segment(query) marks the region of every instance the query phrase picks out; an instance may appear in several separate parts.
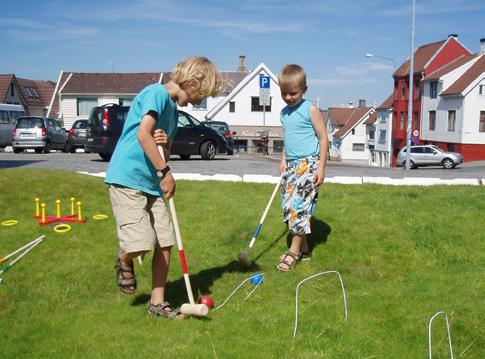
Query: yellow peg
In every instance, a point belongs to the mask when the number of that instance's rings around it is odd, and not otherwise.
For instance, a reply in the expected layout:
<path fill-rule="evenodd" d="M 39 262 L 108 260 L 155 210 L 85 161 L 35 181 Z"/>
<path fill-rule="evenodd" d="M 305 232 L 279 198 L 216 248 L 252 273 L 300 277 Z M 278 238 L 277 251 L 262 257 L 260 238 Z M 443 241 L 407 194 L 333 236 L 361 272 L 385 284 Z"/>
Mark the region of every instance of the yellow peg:
<path fill-rule="evenodd" d="M 41 217 L 41 223 L 45 223 L 46 221 L 46 215 L 45 211 L 46 213 L 45 207 L 46 209 L 46 204 L 44 203 L 42 203 L 41 206 L 42 209 L 41 214 L 42 212 Z"/>
<path fill-rule="evenodd" d="M 79 219 L 81 222 L 82 218 L 82 213 L 81 206 L 81 202 L 77 202 L 78 217 L 78 221 Z"/>
<path fill-rule="evenodd" d="M 61 217 L 61 213 L 60 206 L 61 202 L 58 198 L 58 200 L 56 200 L 56 217 L 59 218 Z"/>
<path fill-rule="evenodd" d="M 74 206 L 75 198 L 73 197 L 70 198 L 71 204 L 71 215 L 73 216 L 75 214 L 75 210 Z"/>
<path fill-rule="evenodd" d="M 37 196 L 37 198 L 35 198 L 35 218 L 39 218 L 40 216 L 40 200 Z"/>

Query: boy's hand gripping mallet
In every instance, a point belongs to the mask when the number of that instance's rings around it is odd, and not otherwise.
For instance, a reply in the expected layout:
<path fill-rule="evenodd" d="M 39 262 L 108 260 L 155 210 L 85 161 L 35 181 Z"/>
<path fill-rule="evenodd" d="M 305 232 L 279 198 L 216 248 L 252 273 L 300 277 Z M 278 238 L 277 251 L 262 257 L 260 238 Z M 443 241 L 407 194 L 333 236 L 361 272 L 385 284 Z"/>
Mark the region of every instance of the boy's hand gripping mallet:
<path fill-rule="evenodd" d="M 180 231 L 176 213 L 173 197 L 170 197 L 168 201 L 174 228 L 178 250 L 183 272 L 184 279 L 189 301 L 189 303 L 182 304 L 180 308 L 180 312 L 185 315 L 202 316 L 206 316 L 208 313 L 208 307 L 204 304 L 196 304 L 194 298 L 190 281 L 189 277 L 188 268 L 186 263 L 184 251 L 183 249 Z M 158 151 L 165 162 L 165 158 L 164 153 L 162 146 L 158 146 Z"/>
<path fill-rule="evenodd" d="M 266 216 L 270 208 L 278 190 L 279 186 L 281 182 L 281 177 L 280 177 L 275 187 L 267 205 L 258 224 L 248 247 L 245 252 L 239 253 L 237 257 L 238 261 L 245 267 L 251 267 L 251 260 L 249 256 L 250 251 L 252 248 L 261 229 Z"/>

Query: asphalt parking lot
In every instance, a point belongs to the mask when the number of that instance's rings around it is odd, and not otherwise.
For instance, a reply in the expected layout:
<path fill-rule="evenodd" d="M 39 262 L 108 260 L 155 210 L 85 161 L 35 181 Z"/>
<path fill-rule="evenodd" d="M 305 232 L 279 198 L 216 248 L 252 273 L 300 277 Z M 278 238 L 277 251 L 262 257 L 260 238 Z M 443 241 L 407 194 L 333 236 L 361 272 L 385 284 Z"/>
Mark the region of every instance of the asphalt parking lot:
<path fill-rule="evenodd" d="M 182 160 L 177 156 L 171 159 L 170 165 L 174 173 L 194 173 L 206 175 L 225 174 L 244 175 L 250 174 L 278 176 L 279 155 L 269 156 L 241 154 L 232 156 L 218 155 L 214 160 L 208 161 L 203 160 L 198 156 L 194 156 L 187 160 Z M 440 167 L 433 167 L 421 168 L 407 171 L 401 168 L 382 168 L 341 164 L 343 163 L 327 162 L 326 177 L 345 176 L 360 176 L 397 178 L 412 177 L 451 179 L 458 178 L 485 178 L 485 161 L 465 163 L 451 170 L 446 170 Z M 108 165 L 96 154 L 79 152 L 72 154 L 53 151 L 49 154 L 39 154 L 28 152 L 16 154 L 9 152 L 0 152 L 0 169 L 7 168 L 45 168 L 93 173 L 105 172 Z"/>

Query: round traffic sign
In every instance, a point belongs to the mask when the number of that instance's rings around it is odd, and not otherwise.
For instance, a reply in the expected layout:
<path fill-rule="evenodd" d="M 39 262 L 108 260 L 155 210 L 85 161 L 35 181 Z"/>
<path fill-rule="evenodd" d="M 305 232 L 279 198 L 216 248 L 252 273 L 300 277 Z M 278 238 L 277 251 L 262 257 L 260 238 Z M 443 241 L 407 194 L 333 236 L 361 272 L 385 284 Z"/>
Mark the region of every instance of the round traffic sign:
<path fill-rule="evenodd" d="M 419 132 L 417 129 L 413 131 L 413 136 L 418 137 L 419 136 Z"/>

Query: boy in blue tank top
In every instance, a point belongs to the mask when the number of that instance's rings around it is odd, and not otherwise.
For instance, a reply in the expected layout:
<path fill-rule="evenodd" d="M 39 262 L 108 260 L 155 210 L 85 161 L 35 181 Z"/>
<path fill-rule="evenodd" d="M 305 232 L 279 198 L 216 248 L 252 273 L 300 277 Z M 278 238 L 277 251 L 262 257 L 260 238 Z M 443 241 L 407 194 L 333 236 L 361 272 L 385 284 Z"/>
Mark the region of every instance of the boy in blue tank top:
<path fill-rule="evenodd" d="M 284 220 L 288 225 L 292 240 L 290 248 L 281 257 L 277 268 L 282 271 L 287 271 L 293 268 L 301 258 L 309 260 L 310 256 L 306 235 L 311 233 L 310 219 L 315 209 L 318 196 L 318 187 L 323 183 L 325 176 L 325 166 L 328 147 L 327 129 L 322 115 L 319 109 L 303 97 L 307 89 L 305 71 L 301 66 L 292 64 L 284 66 L 279 75 L 279 84 L 282 98 L 287 105 L 281 112 L 280 117 L 284 134 L 284 148 L 280 164 L 280 170 L 282 177 L 281 203 L 284 215 Z"/>
<path fill-rule="evenodd" d="M 109 186 L 109 192 L 117 227 L 117 235 L 121 247 L 116 256 L 116 280 L 120 290 L 127 294 L 135 293 L 137 286 L 134 269 L 134 258 L 144 254 L 153 249 L 151 298 L 148 307 L 148 315 L 176 318 L 179 314 L 165 299 L 165 287 L 167 279 L 171 249 L 175 241 L 174 231 L 167 207 L 163 197 L 169 198 L 175 194 L 175 181 L 166 162 L 158 152 L 157 144 L 165 144 L 164 153 L 168 162 L 170 144 L 177 131 L 178 117 L 177 105 L 182 106 L 199 104 L 205 97 L 218 95 L 222 87 L 221 77 L 214 65 L 206 57 L 190 57 L 176 65 L 171 74 L 172 79 L 164 85 L 158 83 L 147 86 L 133 99 L 123 130 L 108 167 L 105 181 Z"/>

